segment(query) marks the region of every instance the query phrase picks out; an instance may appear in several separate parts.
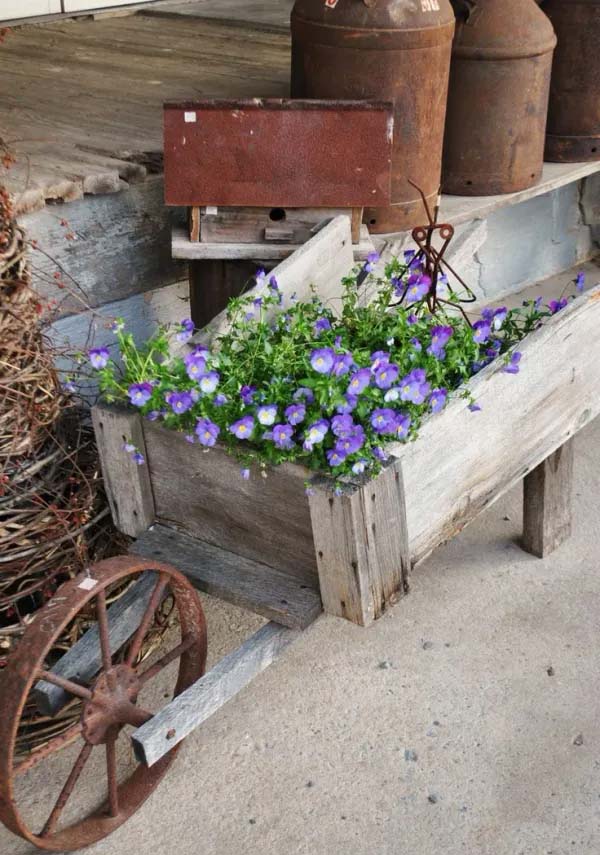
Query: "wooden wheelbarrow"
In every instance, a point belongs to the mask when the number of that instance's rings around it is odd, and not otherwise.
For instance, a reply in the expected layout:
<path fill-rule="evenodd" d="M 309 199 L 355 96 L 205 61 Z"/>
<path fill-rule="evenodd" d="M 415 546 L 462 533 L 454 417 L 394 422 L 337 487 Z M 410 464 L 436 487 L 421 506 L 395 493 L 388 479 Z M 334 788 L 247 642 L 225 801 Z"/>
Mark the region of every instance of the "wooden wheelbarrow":
<path fill-rule="evenodd" d="M 1 677 L 0 738 L 0 817 L 9 828 L 45 850 L 74 850 L 105 837 L 134 813 L 163 778 L 182 740 L 273 661 L 323 610 L 366 626 L 408 590 L 410 568 L 459 531 L 519 479 L 525 478 L 524 548 L 543 557 L 570 534 L 571 437 L 600 410 L 600 286 L 580 297 L 521 343 L 523 373 L 516 379 L 491 363 L 469 385 L 482 410 L 471 414 L 466 400 L 457 398 L 423 425 L 416 443 L 388 445 L 389 463 L 376 477 L 352 480 L 339 496 L 324 479 L 306 496 L 303 481 L 312 476 L 300 466 L 283 465 L 263 479 L 241 480 L 237 463 L 216 447 L 208 453 L 131 411 L 101 406 L 92 413 L 113 517 L 118 528 L 135 538 L 130 555 L 103 561 L 61 587 L 47 605 L 37 613 Z M 313 284 L 333 303 L 341 297 L 340 280 L 353 266 L 350 219 L 339 216 L 275 270 L 281 290 L 304 299 Z M 205 674 L 206 629 L 196 587 L 270 619 L 259 631 Z M 15 782 L 21 775 L 36 774 L 56 749 L 76 740 L 81 746 L 65 783 L 37 829 L 32 831 L 17 803 Z M 77 713 L 71 728 L 20 762 L 15 756 L 15 734 L 30 703 L 51 717 L 71 704 Z M 100 751 L 106 798 L 67 823 L 66 810 L 95 747 Z M 180 634 L 166 653 L 150 664 L 143 657 L 147 638 L 168 605 L 178 611 Z M 55 641 L 78 615 L 91 625 L 86 634 L 57 662 L 48 658 Z M 172 699 L 155 714 L 144 698 L 169 665 L 174 668 Z M 136 764 L 119 778 L 115 746 L 123 733 L 130 739 Z M 127 439 L 143 452 L 148 465 L 138 467 L 121 449 Z M 203 335 L 216 336 L 227 321 L 222 314 Z"/>

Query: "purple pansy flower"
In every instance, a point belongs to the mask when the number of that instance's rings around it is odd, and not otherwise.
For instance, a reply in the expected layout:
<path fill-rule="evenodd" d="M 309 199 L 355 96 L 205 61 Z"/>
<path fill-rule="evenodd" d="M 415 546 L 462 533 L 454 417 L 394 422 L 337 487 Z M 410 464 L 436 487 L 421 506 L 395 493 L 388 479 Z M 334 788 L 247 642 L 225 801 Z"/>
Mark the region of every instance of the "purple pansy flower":
<path fill-rule="evenodd" d="M 246 406 L 252 404 L 256 391 L 256 387 L 249 385 L 243 385 L 240 390 L 240 397 L 242 401 Z"/>
<path fill-rule="evenodd" d="M 193 404 L 193 400 L 189 392 L 185 391 L 180 392 L 171 392 L 165 397 L 174 414 L 182 414 L 191 408 Z"/>
<path fill-rule="evenodd" d="M 201 418 L 197 420 L 195 431 L 196 434 L 200 443 L 205 446 L 210 447 L 214 446 L 220 432 L 220 427 L 209 419 L 207 418 Z"/>
<path fill-rule="evenodd" d="M 361 458 L 352 465 L 352 472 L 357 475 L 362 474 L 367 467 L 368 463 L 367 459 Z"/>
<path fill-rule="evenodd" d="M 392 363 L 384 363 L 377 368 L 375 374 L 375 383 L 379 389 L 389 389 L 396 380 L 397 380 L 399 372 L 398 366 Z"/>
<path fill-rule="evenodd" d="M 492 323 L 492 328 L 496 331 L 500 330 L 506 319 L 508 315 L 508 311 L 507 307 L 498 307 L 494 312 Z"/>
<path fill-rule="evenodd" d="M 401 400 L 411 402 L 415 404 L 422 404 L 429 393 L 430 386 L 426 379 L 426 374 L 424 369 L 417 368 L 412 371 L 400 381 L 400 396 Z"/>
<path fill-rule="evenodd" d="M 407 324 L 409 325 L 413 325 L 417 323 L 418 321 L 418 317 L 414 314 L 412 313 L 408 315 L 407 320 Z"/>
<path fill-rule="evenodd" d="M 363 270 L 368 273 L 372 272 L 380 258 L 380 254 L 376 252 L 372 252 L 368 254 Z"/>
<path fill-rule="evenodd" d="M 453 328 L 450 326 L 436 326 L 431 329 L 431 343 L 427 349 L 427 352 L 437 357 L 443 358 L 442 356 L 445 346 L 453 334 Z"/>
<path fill-rule="evenodd" d="M 97 348 L 93 348 L 89 350 L 88 354 L 90 362 L 93 368 L 98 370 L 104 368 L 108 363 L 110 356 L 108 349 L 105 347 L 101 347 Z"/>
<path fill-rule="evenodd" d="M 319 317 L 315 322 L 313 328 L 313 333 L 317 338 L 323 331 L 331 330 L 331 324 L 328 318 L 324 317 Z"/>
<path fill-rule="evenodd" d="M 372 426 L 377 433 L 384 434 L 392 433 L 395 431 L 396 417 L 394 410 L 387 408 L 378 408 L 373 411 L 370 421 Z"/>
<path fill-rule="evenodd" d="M 316 372 L 323 374 L 329 374 L 333 367 L 335 359 L 335 354 L 332 348 L 320 348 L 312 351 L 310 358 L 311 365 Z"/>
<path fill-rule="evenodd" d="M 143 454 L 136 450 L 132 456 L 132 460 L 138 465 L 142 465 L 145 463 L 145 459 Z"/>
<path fill-rule="evenodd" d="M 215 371 L 210 371 L 203 375 L 198 379 L 198 383 L 202 392 L 205 394 L 211 394 L 216 388 L 220 380 L 219 374 Z"/>
<path fill-rule="evenodd" d="M 391 356 L 389 352 L 383 351 L 375 351 L 370 355 L 371 363 L 371 370 L 374 374 L 382 365 L 389 363 Z"/>
<path fill-rule="evenodd" d="M 261 404 L 257 410 L 257 418 L 260 424 L 264 426 L 269 426 L 274 424 L 277 417 L 277 406 L 274 404 Z"/>
<path fill-rule="evenodd" d="M 128 394 L 129 398 L 132 404 L 139 407 L 143 406 L 151 397 L 153 389 L 152 385 L 148 382 L 143 382 L 141 383 L 129 385 Z"/>
<path fill-rule="evenodd" d="M 432 390 L 429 400 L 430 408 L 433 413 L 439 412 L 445 405 L 447 397 L 447 390 L 442 388 Z"/>
<path fill-rule="evenodd" d="M 250 478 L 250 472 L 249 468 L 243 468 L 239 471 L 241 475 L 244 480 L 249 480 Z"/>
<path fill-rule="evenodd" d="M 179 327 L 179 330 L 176 336 L 176 340 L 183 342 L 188 340 L 192 335 L 194 331 L 194 324 L 191 318 L 187 318 L 182 320 Z"/>
<path fill-rule="evenodd" d="M 344 462 L 346 456 L 344 452 L 336 448 L 326 451 L 327 461 L 332 468 L 339 466 Z"/>
<path fill-rule="evenodd" d="M 482 318 L 473 325 L 473 338 L 476 343 L 481 344 L 487 341 L 491 332 L 491 321 Z"/>
<path fill-rule="evenodd" d="M 254 429 L 254 419 L 249 415 L 243 417 L 229 426 L 229 431 L 239 439 L 246 440 L 250 438 Z"/>
<path fill-rule="evenodd" d="M 419 339 L 415 337 L 414 337 L 410 339 L 410 343 L 412 344 L 413 348 L 416 352 L 421 352 L 422 350 L 422 345 Z"/>
<path fill-rule="evenodd" d="M 400 413 L 396 413 L 395 429 L 395 433 L 398 439 L 405 439 L 408 435 L 412 419 L 408 414 Z"/>
<path fill-rule="evenodd" d="M 329 423 L 324 419 L 320 419 L 309 426 L 304 435 L 305 441 L 311 448 L 315 444 L 321 443 L 324 439 L 329 429 Z"/>
<path fill-rule="evenodd" d="M 146 414 L 146 416 L 147 420 L 152 421 L 156 421 L 159 417 L 161 414 L 161 412 L 157 410 L 153 410 Z"/>
<path fill-rule="evenodd" d="M 408 304 L 411 304 L 420 301 L 426 297 L 431 287 L 431 280 L 429 276 L 423 274 L 423 275 L 414 274 L 409 277 L 405 297 Z"/>
<path fill-rule="evenodd" d="M 184 361 L 188 377 L 193 380 L 197 380 L 206 370 L 206 362 L 205 357 L 201 354 L 194 355 L 188 354 Z"/>
<path fill-rule="evenodd" d="M 214 405 L 219 407 L 224 405 L 229 401 L 226 395 L 222 393 L 218 393 L 213 399 Z"/>
<path fill-rule="evenodd" d="M 304 405 L 300 403 L 294 403 L 287 407 L 284 414 L 287 420 L 290 425 L 297 425 L 303 421 L 306 413 L 306 409 Z"/>
<path fill-rule="evenodd" d="M 266 272 L 263 268 L 259 268 L 255 275 L 255 281 L 258 286 L 265 284 L 266 280 Z"/>
<path fill-rule="evenodd" d="M 348 392 L 353 395 L 357 395 L 361 393 L 369 386 L 371 379 L 371 371 L 367 368 L 362 368 L 352 374 L 348 387 Z"/>
<path fill-rule="evenodd" d="M 468 405 L 468 407 L 469 411 L 473 412 L 477 412 L 482 410 L 481 406 L 477 402 L 473 402 Z"/>
<path fill-rule="evenodd" d="M 400 396 L 400 387 L 392 387 L 385 392 L 384 396 L 384 400 L 386 403 L 391 402 L 397 401 Z"/>
<path fill-rule="evenodd" d="M 575 281 L 576 288 L 579 293 L 583 292 L 585 285 L 585 271 L 580 271 L 577 275 Z"/>
<path fill-rule="evenodd" d="M 566 307 L 568 302 L 564 297 L 559 300 L 553 300 L 548 303 L 548 307 L 550 310 L 551 314 L 555 314 L 561 310 Z"/>
<path fill-rule="evenodd" d="M 353 366 L 354 362 L 352 355 L 348 353 L 341 354 L 336 354 L 331 373 L 335 376 L 342 376 L 348 373 Z"/>
<path fill-rule="evenodd" d="M 272 434 L 273 441 L 276 446 L 281 449 L 287 449 L 292 448 L 294 444 L 292 440 L 293 428 L 290 424 L 278 424 L 273 427 Z"/>
<path fill-rule="evenodd" d="M 387 453 L 379 446 L 374 446 L 372 450 L 374 457 L 381 462 L 387 461 L 388 457 Z"/>
<path fill-rule="evenodd" d="M 186 434 L 184 438 L 188 443 L 193 444 L 195 441 L 195 436 L 192 434 Z"/>
<path fill-rule="evenodd" d="M 331 428 L 334 435 L 339 438 L 350 436 L 356 426 L 351 415 L 347 414 L 341 414 L 333 417 L 331 421 Z"/>
<path fill-rule="evenodd" d="M 347 455 L 352 454 L 359 450 L 364 443 L 365 439 L 364 429 L 359 425 L 356 426 L 350 435 L 342 438 L 338 438 L 335 445 L 335 449 L 342 452 Z"/>
<path fill-rule="evenodd" d="M 336 412 L 340 414 L 348 414 L 353 412 L 357 405 L 358 401 L 358 396 L 347 394 L 343 396 L 343 402 L 339 404 L 336 408 Z"/>
<path fill-rule="evenodd" d="M 518 374 L 520 369 L 520 363 L 522 356 L 521 352 L 516 351 L 511 354 L 510 361 L 501 369 L 505 373 L 514 374 Z"/>

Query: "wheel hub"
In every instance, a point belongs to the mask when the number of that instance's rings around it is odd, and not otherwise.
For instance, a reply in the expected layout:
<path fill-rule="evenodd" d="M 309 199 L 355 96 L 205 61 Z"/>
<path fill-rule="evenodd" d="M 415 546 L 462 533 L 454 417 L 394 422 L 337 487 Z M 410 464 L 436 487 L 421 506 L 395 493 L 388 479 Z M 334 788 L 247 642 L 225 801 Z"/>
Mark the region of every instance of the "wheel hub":
<path fill-rule="evenodd" d="M 119 664 L 100 674 L 93 687 L 91 699 L 84 703 L 82 711 L 83 737 L 89 743 L 95 745 L 102 744 L 114 739 L 125 724 L 137 724 L 137 709 L 135 705 L 141 686 L 134 669 L 124 664 Z"/>

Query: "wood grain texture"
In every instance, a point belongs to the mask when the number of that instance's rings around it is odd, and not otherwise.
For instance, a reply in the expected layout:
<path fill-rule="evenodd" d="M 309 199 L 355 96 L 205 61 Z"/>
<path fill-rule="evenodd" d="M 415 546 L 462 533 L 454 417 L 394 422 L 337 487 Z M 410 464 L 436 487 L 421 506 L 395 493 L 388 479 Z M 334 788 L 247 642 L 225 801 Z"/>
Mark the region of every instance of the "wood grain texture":
<path fill-rule="evenodd" d="M 294 252 L 302 248 L 299 243 L 279 243 L 264 241 L 253 243 L 230 243 L 203 241 L 197 242 L 191 242 L 185 229 L 180 226 L 173 226 L 171 246 L 173 258 L 181 260 L 225 259 L 230 260 L 252 259 L 270 261 L 276 261 L 286 259 Z M 355 260 L 365 259 L 367 255 L 375 250 L 375 244 L 369 233 L 366 225 L 361 225 L 358 242 L 353 244 L 353 256 Z"/>
<path fill-rule="evenodd" d="M 155 558 L 167 561 L 183 572 L 198 589 L 256 613 L 291 628 L 305 628 L 323 611 L 316 581 L 310 586 L 301 580 L 280 572 L 264 564 L 256 562 L 161 525 L 154 525 L 131 545 L 131 552 L 151 559 Z"/>
<path fill-rule="evenodd" d="M 291 232 L 291 239 L 286 243 L 300 245 L 310 239 L 315 234 L 314 227 L 339 215 L 351 215 L 354 221 L 354 210 L 319 208 L 245 207 L 218 207 L 208 210 L 201 208 L 202 242 L 210 243 L 259 244 L 264 241 L 266 229 L 272 229 L 275 235 L 279 231 L 287 233 Z M 360 234 L 360 218 L 357 225 Z M 356 209 L 360 214 L 363 209 Z"/>
<path fill-rule="evenodd" d="M 142 618 L 156 583 L 157 574 L 150 571 L 145 573 L 115 602 L 108 608 L 108 622 L 110 649 L 113 655 L 133 636 Z M 77 683 L 87 686 L 102 666 L 98 627 L 96 623 L 83 635 L 51 669 L 53 673 Z M 32 691 L 32 698 L 43 715 L 54 716 L 71 699 L 71 695 L 61 688 L 45 681 L 38 681 Z"/>
<path fill-rule="evenodd" d="M 276 278 L 281 292 L 289 298 L 294 292 L 299 300 L 310 299 L 313 287 L 317 290 L 322 300 L 334 308 L 339 307 L 342 290 L 341 280 L 351 269 L 354 263 L 351 233 L 350 216 L 339 216 L 334 219 L 305 244 L 296 250 L 292 254 L 273 269 L 272 273 Z M 195 340 L 211 342 L 226 332 L 229 327 L 225 310 L 195 336 Z M 256 286 L 247 293 L 259 295 L 264 286 Z"/>
<path fill-rule="evenodd" d="M 405 488 L 410 549 L 413 561 L 420 561 L 439 544 L 451 538 L 511 486 L 526 475 L 600 412 L 600 340 L 597 333 L 600 323 L 600 285 L 570 304 L 521 343 L 521 373 L 517 376 L 503 373 L 501 364 L 491 364 L 467 385 L 482 410 L 474 413 L 468 410 L 468 401 L 455 397 L 442 413 L 430 417 L 421 427 L 418 440 L 407 445 L 391 444 L 388 450 L 401 461 Z"/>
<path fill-rule="evenodd" d="M 165 708 L 132 734 L 131 739 L 136 756 L 139 761 L 151 766 L 238 693 L 256 676 L 267 668 L 298 637 L 299 632 L 271 622 L 260 629 L 241 646 L 218 662 L 211 670 L 173 700 Z"/>
<path fill-rule="evenodd" d="M 153 489 L 157 520 L 167 525 L 173 525 L 210 544 L 265 564 L 309 584 L 314 583 L 317 575 L 309 508 L 304 486 L 307 473 L 302 467 L 285 464 L 270 470 L 265 480 L 253 469 L 249 480 L 244 480 L 240 473 L 240 462 L 217 446 L 205 452 L 200 445 L 189 445 L 182 434 L 167 429 L 155 423 L 144 422 L 144 434 L 148 467 Z"/>
<path fill-rule="evenodd" d="M 124 442 L 130 442 L 146 457 L 141 417 L 136 412 L 103 404 L 92 408 L 92 418 L 105 487 L 114 523 L 120 531 L 135 538 L 148 528 L 154 520 L 154 504 L 149 470 L 146 464 L 138 465 L 123 448 Z"/>
<path fill-rule="evenodd" d="M 225 309 L 230 298 L 239 294 L 251 286 L 258 267 L 257 263 L 250 260 L 231 261 L 219 259 L 201 261 L 191 261 L 188 267 L 190 303 L 190 314 L 196 328 L 203 328 Z"/>
<path fill-rule="evenodd" d="M 573 439 L 569 439 L 526 476 L 524 480 L 523 549 L 541 558 L 547 556 L 571 536 L 574 443 Z"/>
<path fill-rule="evenodd" d="M 324 611 L 364 626 L 379 617 L 407 591 L 410 566 L 404 492 L 400 464 L 394 464 L 384 469 L 378 476 L 359 485 L 348 486 L 340 496 L 318 487 L 309 499 L 315 546 L 318 558 L 319 580 Z"/>

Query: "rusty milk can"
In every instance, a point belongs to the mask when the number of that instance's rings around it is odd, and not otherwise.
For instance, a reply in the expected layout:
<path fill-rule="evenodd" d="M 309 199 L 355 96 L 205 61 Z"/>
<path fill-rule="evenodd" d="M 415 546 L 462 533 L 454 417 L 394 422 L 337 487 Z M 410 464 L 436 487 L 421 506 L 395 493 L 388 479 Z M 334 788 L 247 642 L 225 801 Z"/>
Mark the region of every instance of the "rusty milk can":
<path fill-rule="evenodd" d="M 541 7 L 551 20 L 557 35 L 558 42 L 553 61 L 546 142 L 546 159 L 550 161 L 569 162 L 600 160 L 600 0 L 543 0 Z"/>
<path fill-rule="evenodd" d="M 392 178 L 392 208 L 366 209 L 365 220 L 373 233 L 386 233 L 408 229 L 423 222 L 425 214 L 419 193 L 409 183 L 409 178 L 423 190 L 430 203 L 434 203 L 439 189 L 441 168 L 441 157 L 454 17 L 449 0 L 296 0 L 291 17 L 292 41 L 292 97 L 332 99 L 375 99 L 395 102 Z"/>
<path fill-rule="evenodd" d="M 453 47 L 443 161 L 443 191 L 459 195 L 491 195 L 518 191 L 534 185 L 541 178 L 552 58 L 556 37 L 548 19 L 533 0 L 451 0 L 458 18 Z"/>

